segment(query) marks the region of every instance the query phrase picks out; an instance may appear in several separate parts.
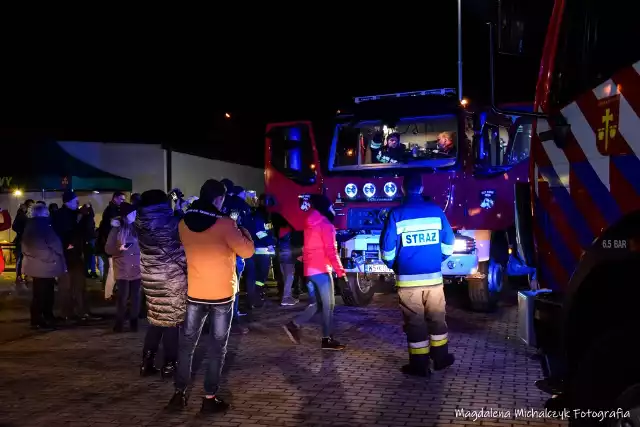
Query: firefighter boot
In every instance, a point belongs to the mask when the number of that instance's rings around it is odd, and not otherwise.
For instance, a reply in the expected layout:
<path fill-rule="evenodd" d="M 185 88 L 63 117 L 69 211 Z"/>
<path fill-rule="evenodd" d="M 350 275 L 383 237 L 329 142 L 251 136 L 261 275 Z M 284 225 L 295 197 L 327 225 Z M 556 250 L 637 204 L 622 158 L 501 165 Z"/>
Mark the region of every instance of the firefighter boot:
<path fill-rule="evenodd" d="M 431 347 L 431 351 L 430 355 L 433 362 L 433 367 L 434 371 L 440 371 L 445 369 L 449 367 L 454 363 L 455 359 L 454 355 L 448 352 L 448 344 L 438 345 L 433 345 L 436 343 L 432 343 Z"/>
<path fill-rule="evenodd" d="M 430 373 L 429 366 L 429 354 L 409 354 L 409 364 L 402 366 L 402 372 L 407 375 L 422 377 L 428 377 Z"/>

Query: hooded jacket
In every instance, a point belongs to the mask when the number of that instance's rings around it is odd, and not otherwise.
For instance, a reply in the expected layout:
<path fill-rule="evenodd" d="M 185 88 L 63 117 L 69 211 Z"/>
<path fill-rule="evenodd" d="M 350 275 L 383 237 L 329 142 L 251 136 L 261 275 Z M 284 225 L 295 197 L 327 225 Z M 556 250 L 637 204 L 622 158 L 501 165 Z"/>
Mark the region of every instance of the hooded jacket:
<path fill-rule="evenodd" d="M 304 269 L 304 276 L 310 276 L 319 274 L 335 272 L 340 277 L 344 276 L 345 272 L 337 252 L 336 230 L 332 223 L 318 211 L 314 209 L 310 213 L 305 223 L 304 234 L 303 259 Z"/>
<path fill-rule="evenodd" d="M 210 304 L 225 304 L 233 301 L 238 288 L 238 282 L 236 272 L 236 256 L 249 259 L 254 253 L 254 245 L 248 230 L 240 229 L 234 220 L 226 216 L 210 203 L 198 199 L 189 208 L 179 226 L 179 234 L 186 253 L 188 276 L 188 300 L 195 303 Z"/>
<path fill-rule="evenodd" d="M 180 242 L 178 231 L 179 218 L 168 203 L 163 203 L 139 208 L 134 225 L 136 229 L 140 251 L 140 264 L 142 283 L 146 298 L 148 310 L 148 320 L 153 326 L 171 327 L 175 326 L 183 321 L 186 309 L 187 276 L 185 252 Z"/>

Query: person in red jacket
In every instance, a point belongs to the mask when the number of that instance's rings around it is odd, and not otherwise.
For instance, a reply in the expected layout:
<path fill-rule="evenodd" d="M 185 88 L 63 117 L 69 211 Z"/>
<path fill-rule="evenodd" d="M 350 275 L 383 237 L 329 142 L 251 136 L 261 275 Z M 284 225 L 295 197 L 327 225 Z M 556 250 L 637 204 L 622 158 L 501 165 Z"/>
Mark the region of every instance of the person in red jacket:
<path fill-rule="evenodd" d="M 312 195 L 310 198 L 311 210 L 305 224 L 303 254 L 304 274 L 309 293 L 309 306 L 293 320 L 283 327 L 290 339 L 296 344 L 300 344 L 300 325 L 309 321 L 319 311 L 322 315 L 322 328 L 323 336 L 321 346 L 322 350 L 342 350 L 346 347 L 333 338 L 333 316 L 335 304 L 335 294 L 332 273 L 336 274 L 339 279 L 344 278 L 345 272 L 337 252 L 336 230 L 332 223 L 335 216 L 335 212 L 329 199 L 322 195 Z"/>

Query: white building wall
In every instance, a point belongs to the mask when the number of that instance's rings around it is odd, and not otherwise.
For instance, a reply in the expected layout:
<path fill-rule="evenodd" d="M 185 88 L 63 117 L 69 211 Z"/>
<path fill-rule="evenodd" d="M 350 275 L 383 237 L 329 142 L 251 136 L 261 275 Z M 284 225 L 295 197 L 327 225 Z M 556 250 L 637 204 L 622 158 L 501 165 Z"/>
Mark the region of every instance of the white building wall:
<path fill-rule="evenodd" d="M 172 188 L 178 188 L 184 193 L 186 197 L 193 196 L 197 196 L 203 183 L 207 180 L 212 178 L 219 180 L 226 178 L 231 179 L 235 184 L 243 187 L 247 190 L 254 190 L 259 196 L 264 190 L 264 170 L 257 168 L 205 158 L 177 152 L 172 152 Z"/>

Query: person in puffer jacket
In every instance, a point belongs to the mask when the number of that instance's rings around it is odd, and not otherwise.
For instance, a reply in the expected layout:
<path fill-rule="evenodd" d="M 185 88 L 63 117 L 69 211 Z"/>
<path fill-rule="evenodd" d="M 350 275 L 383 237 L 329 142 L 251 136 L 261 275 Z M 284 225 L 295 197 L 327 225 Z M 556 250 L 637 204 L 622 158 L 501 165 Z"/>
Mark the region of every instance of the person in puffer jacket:
<path fill-rule="evenodd" d="M 312 195 L 310 199 L 311 209 L 305 223 L 303 255 L 304 274 L 308 289 L 310 305 L 291 322 L 284 326 L 284 330 L 292 341 L 296 344 L 300 344 L 300 325 L 309 321 L 319 311 L 322 315 L 322 331 L 323 335 L 321 346 L 322 350 L 342 350 L 346 347 L 333 338 L 333 315 L 335 304 L 335 293 L 332 273 L 336 274 L 339 279 L 345 278 L 345 272 L 337 252 L 336 230 L 332 223 L 335 216 L 335 212 L 331 203 L 325 195 Z M 320 306 L 317 302 L 320 297 Z"/>
<path fill-rule="evenodd" d="M 142 193 L 134 224 L 140 249 L 140 262 L 142 285 L 147 304 L 147 318 L 150 325 L 146 333 L 143 350 L 143 360 L 140 370 L 141 376 L 147 376 L 159 372 L 153 364 L 161 339 L 163 343 L 164 365 L 161 371 L 162 377 L 171 377 L 175 371 L 178 353 L 179 324 L 183 322 L 186 310 L 187 288 L 187 269 L 185 252 L 179 238 L 178 229 L 181 213 L 178 209 L 174 212 L 167 194 L 160 190 L 150 190 Z"/>

